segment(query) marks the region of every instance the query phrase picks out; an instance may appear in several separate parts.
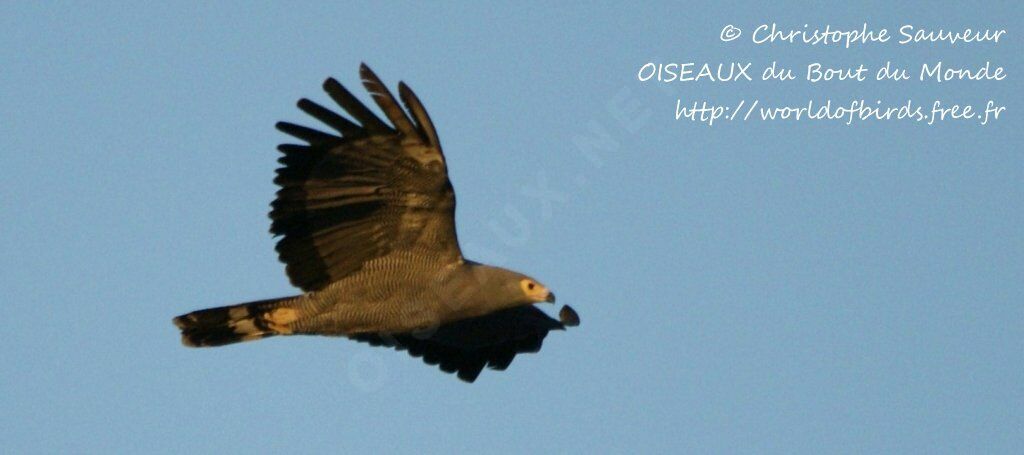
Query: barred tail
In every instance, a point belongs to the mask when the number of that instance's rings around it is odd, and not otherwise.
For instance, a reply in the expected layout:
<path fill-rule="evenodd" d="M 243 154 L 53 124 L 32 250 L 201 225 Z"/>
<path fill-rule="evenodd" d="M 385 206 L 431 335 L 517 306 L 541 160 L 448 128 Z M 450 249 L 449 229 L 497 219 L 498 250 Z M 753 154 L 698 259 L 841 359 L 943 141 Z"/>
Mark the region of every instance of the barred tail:
<path fill-rule="evenodd" d="M 196 311 L 174 318 L 173 322 L 182 331 L 182 342 L 185 346 L 194 347 L 220 346 L 240 342 L 260 339 L 275 335 L 293 333 L 288 325 L 298 319 L 298 310 L 290 305 L 297 302 L 295 297 L 284 297 Z"/>

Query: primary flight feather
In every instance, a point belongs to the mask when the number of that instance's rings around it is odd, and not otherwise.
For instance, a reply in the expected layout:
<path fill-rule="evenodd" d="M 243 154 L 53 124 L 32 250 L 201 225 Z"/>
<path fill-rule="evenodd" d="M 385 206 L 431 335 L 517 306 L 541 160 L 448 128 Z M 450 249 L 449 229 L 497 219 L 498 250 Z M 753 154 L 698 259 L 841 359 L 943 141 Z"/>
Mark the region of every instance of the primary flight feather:
<path fill-rule="evenodd" d="M 336 80 L 328 78 L 322 88 L 352 119 L 307 99 L 300 99 L 298 107 L 336 132 L 328 133 L 284 121 L 276 127 L 304 143 L 279 145 L 282 155 L 275 182 L 280 187 L 270 213 L 272 233 L 282 237 L 276 248 L 292 283 L 304 291 L 301 295 L 196 311 L 174 318 L 186 347 L 217 346 L 278 335 L 333 335 L 403 350 L 472 383 L 485 366 L 504 371 L 517 353 L 538 351 L 547 332 L 579 324 L 578 315 L 568 306 L 563 307 L 557 321 L 531 304 L 555 301 L 554 294 L 537 280 L 514 271 L 469 261 L 461 255 L 454 222 L 455 198 L 436 130 L 420 100 L 403 82 L 398 85 L 401 104 L 365 64 L 359 68 L 362 82 L 390 124 L 381 119 Z"/>

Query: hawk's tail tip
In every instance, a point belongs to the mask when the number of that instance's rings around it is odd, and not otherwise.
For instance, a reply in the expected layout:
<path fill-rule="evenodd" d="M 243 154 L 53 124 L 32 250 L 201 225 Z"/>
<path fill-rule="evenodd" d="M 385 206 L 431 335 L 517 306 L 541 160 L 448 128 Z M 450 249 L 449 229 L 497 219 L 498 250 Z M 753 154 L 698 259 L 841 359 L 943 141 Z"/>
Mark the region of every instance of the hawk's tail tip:
<path fill-rule="evenodd" d="M 260 339 L 280 334 L 292 334 L 289 324 L 298 319 L 296 310 L 283 305 L 288 298 L 281 298 L 254 302 L 230 306 L 205 309 L 193 312 L 173 318 L 173 322 L 181 331 L 181 343 L 187 347 L 212 347 Z"/>

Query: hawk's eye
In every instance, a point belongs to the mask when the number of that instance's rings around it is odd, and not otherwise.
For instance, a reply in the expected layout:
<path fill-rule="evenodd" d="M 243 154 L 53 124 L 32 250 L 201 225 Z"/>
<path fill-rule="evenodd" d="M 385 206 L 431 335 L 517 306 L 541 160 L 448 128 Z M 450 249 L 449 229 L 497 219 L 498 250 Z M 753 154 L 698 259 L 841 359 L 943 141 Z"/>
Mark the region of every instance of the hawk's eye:
<path fill-rule="evenodd" d="M 532 291 L 535 288 L 535 284 L 531 282 L 529 284 L 528 282 L 527 288 Z"/>

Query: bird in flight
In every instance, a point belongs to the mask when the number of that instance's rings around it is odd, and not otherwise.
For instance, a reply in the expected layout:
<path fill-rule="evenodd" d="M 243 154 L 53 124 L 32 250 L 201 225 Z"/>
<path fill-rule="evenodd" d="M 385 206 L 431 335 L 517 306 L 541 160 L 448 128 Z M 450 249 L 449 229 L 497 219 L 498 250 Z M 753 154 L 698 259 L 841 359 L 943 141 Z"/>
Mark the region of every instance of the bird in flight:
<path fill-rule="evenodd" d="M 361 342 L 403 350 L 468 382 L 473 382 L 485 366 L 504 371 L 518 353 L 537 352 L 548 332 L 580 324 L 574 309 L 564 305 L 556 320 L 532 304 L 555 301 L 555 294 L 538 280 L 521 273 L 468 260 L 461 253 L 455 230 L 455 198 L 437 133 L 419 98 L 402 82 L 397 89 L 404 108 L 365 63 L 359 68 L 362 82 L 390 124 L 378 117 L 335 79 L 327 78 L 322 88 L 348 114 L 348 118 L 306 98 L 297 102 L 298 108 L 335 131 L 329 133 L 282 121 L 276 128 L 304 143 L 279 145 L 281 167 L 276 172 L 275 183 L 280 186 L 270 213 L 272 234 L 282 237 L 275 247 L 291 281 L 303 294 L 196 311 L 173 318 L 187 347 L 217 346 L 281 335 L 315 335 L 344 336 Z"/>

